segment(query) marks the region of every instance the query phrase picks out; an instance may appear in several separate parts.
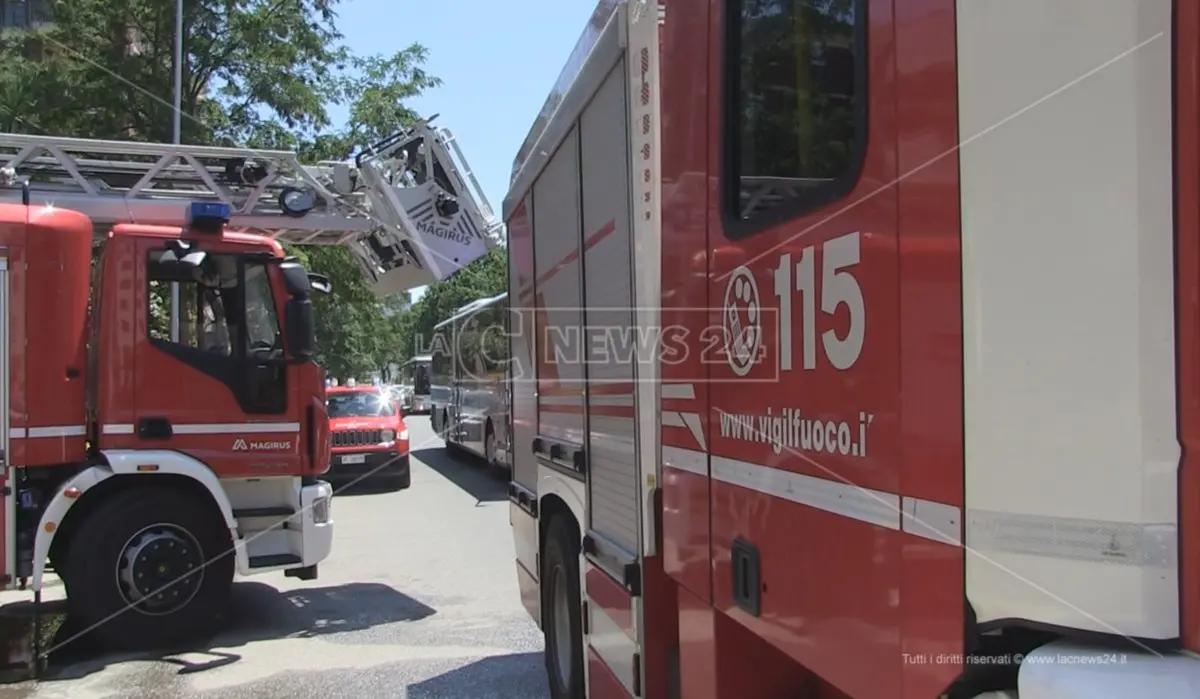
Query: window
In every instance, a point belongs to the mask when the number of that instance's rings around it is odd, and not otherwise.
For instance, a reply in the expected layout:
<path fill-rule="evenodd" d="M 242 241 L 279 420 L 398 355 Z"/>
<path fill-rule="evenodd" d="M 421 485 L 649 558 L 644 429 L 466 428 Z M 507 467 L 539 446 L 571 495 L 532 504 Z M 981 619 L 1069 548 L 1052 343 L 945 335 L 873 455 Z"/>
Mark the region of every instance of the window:
<path fill-rule="evenodd" d="M 433 386 L 447 388 L 454 381 L 451 350 L 453 345 L 452 330 L 448 327 L 435 332 L 430 368 L 431 374 L 431 393 Z"/>
<path fill-rule="evenodd" d="M 243 411 L 250 414 L 283 414 L 288 410 L 287 366 L 269 271 L 273 263 L 256 255 L 217 253 L 195 250 L 185 254 L 176 249 L 173 255 L 199 256 L 196 267 L 163 263 L 165 250 L 151 251 L 147 260 L 147 332 L 153 348 L 224 384 L 236 398 Z M 172 332 L 171 286 L 177 284 L 179 291 L 177 334 Z"/>
<path fill-rule="evenodd" d="M 230 325 L 225 310 L 225 295 L 220 287 L 206 287 L 199 282 L 180 283 L 179 300 L 179 338 L 173 343 L 223 356 L 232 356 Z M 149 335 L 152 340 L 171 342 L 171 281 L 152 278 L 149 283 Z"/>
<path fill-rule="evenodd" d="M 482 308 L 470 315 L 464 322 L 456 341 L 461 370 L 465 376 L 475 380 L 494 380 L 501 378 L 507 364 L 508 346 L 508 337 L 505 326 L 505 314 L 507 307 L 505 303 L 493 303 Z"/>
<path fill-rule="evenodd" d="M 356 391 L 332 393 L 327 396 L 328 418 L 341 418 L 352 417 L 363 418 L 396 415 L 396 404 L 392 398 L 378 391 Z"/>
<path fill-rule="evenodd" d="M 282 357 L 283 346 L 276 306 L 265 262 L 249 259 L 239 271 L 240 256 L 215 254 L 205 258 L 200 279 L 179 282 L 179 335 L 175 341 L 171 336 L 171 287 L 177 278 L 159 262 L 161 251 L 150 254 L 148 301 L 148 332 L 151 339 L 183 346 L 219 356 L 251 356 L 266 359 Z M 244 280 L 238 278 L 244 272 Z"/>
<path fill-rule="evenodd" d="M 282 339 L 275 301 L 267 272 L 267 264 L 260 262 L 248 262 L 245 267 L 245 310 L 247 349 L 254 353 L 282 353 Z"/>
<path fill-rule="evenodd" d="M 727 26 L 724 206 L 727 234 L 735 239 L 829 203 L 850 193 L 860 172 L 866 140 L 866 0 L 728 0 Z"/>

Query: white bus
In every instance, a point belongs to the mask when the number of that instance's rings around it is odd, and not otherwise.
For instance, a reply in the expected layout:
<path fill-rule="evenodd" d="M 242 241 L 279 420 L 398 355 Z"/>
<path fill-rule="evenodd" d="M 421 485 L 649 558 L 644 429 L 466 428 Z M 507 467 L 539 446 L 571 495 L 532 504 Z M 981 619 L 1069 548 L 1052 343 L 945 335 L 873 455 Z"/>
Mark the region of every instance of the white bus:
<path fill-rule="evenodd" d="M 421 355 L 412 357 L 399 368 L 399 386 L 404 390 L 403 409 L 410 414 L 429 412 L 432 404 L 431 395 L 431 375 L 432 355 Z"/>
<path fill-rule="evenodd" d="M 435 332 L 443 339 L 435 344 L 432 367 L 432 382 L 439 390 L 434 391 L 431 418 L 433 429 L 444 437 L 447 449 L 459 449 L 480 456 L 491 466 L 509 469 L 509 395 L 508 294 L 504 294 L 467 304 L 450 318 L 435 326 Z"/>

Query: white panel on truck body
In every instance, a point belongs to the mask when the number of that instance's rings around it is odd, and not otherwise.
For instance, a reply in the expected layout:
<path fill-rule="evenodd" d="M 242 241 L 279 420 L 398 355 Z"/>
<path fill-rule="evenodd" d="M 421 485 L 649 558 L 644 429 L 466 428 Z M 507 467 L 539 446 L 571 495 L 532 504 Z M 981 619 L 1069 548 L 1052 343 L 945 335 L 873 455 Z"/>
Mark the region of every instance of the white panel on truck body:
<path fill-rule="evenodd" d="M 1176 435 L 1171 46 L 1171 0 L 1006 0 L 999 2 L 957 2 L 963 293 L 966 542 L 974 554 L 966 558 L 966 592 L 980 622 L 1014 618 L 1102 633 L 1159 639 L 1178 637 L 1177 477 L 1180 449 Z"/>
<path fill-rule="evenodd" d="M 580 117 L 582 200 L 583 205 L 585 308 L 585 354 L 587 360 L 589 528 L 631 553 L 638 552 L 638 485 L 635 418 L 636 352 L 639 342 L 633 309 L 633 284 L 625 63 L 623 57 L 612 69 Z"/>

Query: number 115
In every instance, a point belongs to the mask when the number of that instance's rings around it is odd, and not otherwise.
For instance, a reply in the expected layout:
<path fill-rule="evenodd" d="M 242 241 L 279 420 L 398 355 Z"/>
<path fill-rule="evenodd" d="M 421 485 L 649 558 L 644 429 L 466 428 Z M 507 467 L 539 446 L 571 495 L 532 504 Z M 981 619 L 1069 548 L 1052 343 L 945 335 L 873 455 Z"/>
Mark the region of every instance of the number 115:
<path fill-rule="evenodd" d="M 829 363 L 839 370 L 851 369 L 861 354 L 864 340 L 866 315 L 862 289 L 850 269 L 860 262 L 860 233 L 856 232 L 830 239 L 822 244 L 822 269 L 820 291 L 820 310 L 832 316 L 842 304 L 846 305 L 850 315 L 849 329 L 844 337 L 838 337 L 833 329 L 821 333 L 822 346 Z M 793 355 L 792 307 L 793 293 L 799 296 L 802 330 L 802 369 L 810 370 L 816 369 L 816 308 L 817 284 L 815 264 L 815 246 L 808 246 L 802 250 L 793 268 L 791 253 L 781 254 L 777 268 L 773 271 L 774 289 L 779 305 L 779 333 L 780 371 L 792 371 Z"/>

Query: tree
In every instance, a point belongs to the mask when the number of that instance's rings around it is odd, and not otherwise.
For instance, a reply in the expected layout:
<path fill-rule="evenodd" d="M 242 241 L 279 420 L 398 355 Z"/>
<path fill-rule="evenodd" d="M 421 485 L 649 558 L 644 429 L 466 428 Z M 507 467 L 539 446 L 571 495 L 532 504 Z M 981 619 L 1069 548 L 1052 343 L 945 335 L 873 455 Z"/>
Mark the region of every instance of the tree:
<path fill-rule="evenodd" d="M 333 12 L 341 0 L 186 0 L 184 11 L 184 53 L 181 132 L 183 142 L 256 148 L 294 149 L 307 159 L 343 159 L 364 145 L 382 138 L 417 118 L 404 103 L 441 82 L 423 70 L 427 49 L 415 43 L 390 56 L 357 56 L 343 44 Z M 174 3 L 161 0 L 72 0 L 54 3 L 55 23 L 46 29 L 22 33 L 6 32 L 0 42 L 0 130 L 97 138 L 170 142 L 172 134 Z M 372 370 L 397 357 L 406 295 L 381 301 L 372 295 L 347 249 L 340 247 L 290 249 L 313 270 L 331 277 L 336 293 L 318 302 L 319 358 L 331 375 L 346 378 Z M 349 105 L 349 124 L 333 131 L 327 108 L 333 104 Z"/>
<path fill-rule="evenodd" d="M 366 284 L 350 254 L 342 247 L 289 247 L 288 253 L 294 255 L 308 268 L 330 277 L 334 288 L 333 294 L 315 296 L 314 301 L 316 321 L 317 352 L 315 358 L 329 376 L 342 380 L 366 376 L 403 356 L 402 323 L 407 313 L 410 299 L 407 292 L 379 300 Z"/>
<path fill-rule="evenodd" d="M 429 346 L 434 335 L 434 326 L 450 317 L 461 307 L 474 300 L 495 296 L 508 290 L 508 260 L 506 247 L 498 247 L 447 279 L 429 286 L 423 296 L 413 305 L 407 327 L 403 329 L 405 341 L 402 348 L 404 360 Z"/>

